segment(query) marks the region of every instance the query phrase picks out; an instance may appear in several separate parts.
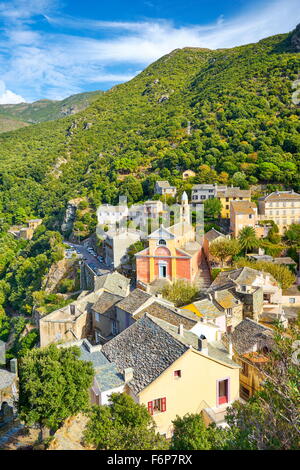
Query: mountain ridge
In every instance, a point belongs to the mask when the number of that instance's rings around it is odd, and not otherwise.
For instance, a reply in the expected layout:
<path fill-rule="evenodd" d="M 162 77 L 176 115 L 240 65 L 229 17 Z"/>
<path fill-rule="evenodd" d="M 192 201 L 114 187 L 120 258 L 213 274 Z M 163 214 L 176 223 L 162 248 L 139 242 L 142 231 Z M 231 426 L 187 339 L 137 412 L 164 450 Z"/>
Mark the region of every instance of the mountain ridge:
<path fill-rule="evenodd" d="M 27 125 L 54 120 L 79 112 L 85 109 L 104 92 L 97 90 L 96 91 L 74 94 L 62 100 L 41 99 L 31 103 L 24 102 L 16 104 L 4 104 L 0 105 L 0 132 L 6 132 L 5 124 L 7 126 L 11 121 L 15 121 L 15 127 L 12 127 L 8 130 L 13 130 Z"/>
<path fill-rule="evenodd" d="M 0 199 L 5 213 L 10 213 L 17 207 L 47 218 L 51 226 L 59 227 L 68 200 L 77 197 L 86 197 L 92 209 L 102 202 L 116 203 L 120 194 L 126 194 L 130 203 L 153 196 L 154 180 L 158 178 L 168 179 L 180 189 L 188 189 L 191 182 L 183 183 L 180 176 L 182 171 L 188 168 L 193 169 L 197 175 L 195 182 L 217 182 L 245 186 L 259 182 L 277 184 L 283 183 L 300 190 L 299 168 L 300 142 L 299 106 L 292 103 L 293 84 L 298 77 L 300 55 L 293 51 L 291 40 L 293 32 L 269 37 L 258 42 L 229 49 L 216 50 L 187 48 L 176 50 L 160 58 L 131 80 L 102 93 L 89 107 L 75 115 L 9 132 L 0 135 Z M 92 230 L 96 223 L 95 216 L 87 216 L 80 226 L 87 225 Z M 192 130 L 188 134 L 188 121 Z"/>

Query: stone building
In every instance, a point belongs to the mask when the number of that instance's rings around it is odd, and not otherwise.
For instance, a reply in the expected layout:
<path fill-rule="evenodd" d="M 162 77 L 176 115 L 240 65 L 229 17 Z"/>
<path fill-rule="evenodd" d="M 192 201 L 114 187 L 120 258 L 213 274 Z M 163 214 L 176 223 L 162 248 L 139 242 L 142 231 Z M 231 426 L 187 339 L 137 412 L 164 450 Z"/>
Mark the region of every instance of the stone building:
<path fill-rule="evenodd" d="M 292 190 L 290 191 L 277 191 L 260 198 L 258 201 L 259 215 L 261 220 L 271 220 L 275 222 L 279 229 L 279 233 L 282 235 L 289 226 L 294 223 L 299 225 L 300 221 L 300 194 L 296 193 Z"/>

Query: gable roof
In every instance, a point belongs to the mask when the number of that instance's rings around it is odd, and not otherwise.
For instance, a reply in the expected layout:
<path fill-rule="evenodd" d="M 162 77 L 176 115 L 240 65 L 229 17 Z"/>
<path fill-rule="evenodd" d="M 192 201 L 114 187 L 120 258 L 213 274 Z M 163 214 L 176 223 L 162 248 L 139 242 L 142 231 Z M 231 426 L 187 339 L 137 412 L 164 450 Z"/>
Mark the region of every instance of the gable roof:
<path fill-rule="evenodd" d="M 174 234 L 170 231 L 171 227 L 169 228 L 165 228 L 162 224 L 158 229 L 149 234 L 148 239 L 162 239 L 166 238 L 167 239 L 171 239 L 175 238 Z"/>
<path fill-rule="evenodd" d="M 191 304 L 185 306 L 182 308 L 193 311 L 200 317 L 204 317 L 208 319 L 214 319 L 225 314 L 222 308 L 217 306 L 214 302 L 207 297 L 195 301 Z"/>
<path fill-rule="evenodd" d="M 252 320 L 253 319 L 246 318 L 236 326 L 231 336 L 234 349 L 236 350 L 238 354 L 243 355 L 256 350 L 256 344 L 258 351 L 264 347 L 264 346 L 268 346 L 272 343 L 273 333 L 272 329 L 264 326 Z"/>
<path fill-rule="evenodd" d="M 147 301 L 152 297 L 151 295 L 142 290 L 138 288 L 136 288 L 126 297 L 120 301 L 116 306 L 127 312 L 131 314 L 132 314 L 139 308 Z"/>
<path fill-rule="evenodd" d="M 120 386 L 125 385 L 124 377 L 117 369 L 116 365 L 108 360 L 101 350 L 101 345 L 92 346 L 87 339 L 83 339 L 78 341 L 67 343 L 65 343 L 59 346 L 64 348 L 74 346 L 78 346 L 80 350 L 80 355 L 79 359 L 83 361 L 91 362 L 95 371 L 94 379 L 98 387 L 101 392 L 110 390 Z"/>
<path fill-rule="evenodd" d="M 231 198 L 232 197 L 246 197 L 250 198 L 251 196 L 251 190 L 243 190 L 238 187 L 229 187 L 231 188 L 223 189 L 218 189 L 217 192 L 217 197 L 223 197 L 221 198 L 227 197 Z"/>
<path fill-rule="evenodd" d="M 227 271 L 220 272 L 216 278 L 210 286 L 213 287 L 229 283 L 233 280 L 233 284 L 253 285 L 252 284 L 261 273 L 260 271 L 247 267 L 243 267 L 238 269 Z"/>
<path fill-rule="evenodd" d="M 189 330 L 195 326 L 198 322 L 198 319 L 196 315 L 188 311 L 171 308 L 164 305 L 156 301 L 151 304 L 151 305 L 134 315 L 134 319 L 137 320 L 143 317 L 147 313 L 154 317 L 164 320 L 173 325 L 178 327 L 181 323 L 185 329 Z"/>
<path fill-rule="evenodd" d="M 257 207 L 255 203 L 248 201 L 231 201 L 231 205 L 233 209 L 236 214 L 250 214 L 254 215 L 256 212 Z"/>
<path fill-rule="evenodd" d="M 133 367 L 133 379 L 130 383 L 133 392 L 137 394 L 146 387 L 158 377 L 170 366 L 190 348 L 176 339 L 162 328 L 151 318 L 147 314 L 145 316 L 126 329 L 102 347 L 102 351 L 109 360 L 115 362 L 119 371 L 120 372 L 129 367 Z"/>
<path fill-rule="evenodd" d="M 213 228 L 204 234 L 204 238 L 210 242 L 211 242 L 220 237 L 225 238 L 227 237 L 225 235 L 218 231 L 214 228 Z"/>
<path fill-rule="evenodd" d="M 275 201 L 294 200 L 299 200 L 300 198 L 300 194 L 297 193 L 293 191 L 277 191 L 269 194 L 265 196 L 259 198 L 260 201 L 265 201 L 270 202 Z"/>
<path fill-rule="evenodd" d="M 123 297 L 107 292 L 104 291 L 99 298 L 95 303 L 92 308 L 95 312 L 102 314 L 104 313 L 118 302 L 123 299 Z"/>
<path fill-rule="evenodd" d="M 127 278 L 116 271 L 115 272 L 106 274 L 101 276 L 97 276 L 95 279 L 96 288 L 97 290 L 102 288 L 115 294 L 123 297 L 127 294 L 130 283 L 130 279 Z"/>

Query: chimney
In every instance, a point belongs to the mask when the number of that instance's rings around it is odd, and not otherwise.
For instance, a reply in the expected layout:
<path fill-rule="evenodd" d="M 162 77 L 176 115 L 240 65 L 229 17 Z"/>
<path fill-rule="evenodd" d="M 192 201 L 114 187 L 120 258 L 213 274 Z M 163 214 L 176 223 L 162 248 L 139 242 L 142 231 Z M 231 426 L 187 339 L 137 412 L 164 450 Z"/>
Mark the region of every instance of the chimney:
<path fill-rule="evenodd" d="M 6 343 L 0 340 L 0 365 L 5 365 L 6 363 L 5 350 L 6 352 L 5 344 Z"/>
<path fill-rule="evenodd" d="M 207 338 L 203 335 L 202 334 L 198 340 L 198 349 L 204 354 L 208 355 L 208 343 Z"/>
<path fill-rule="evenodd" d="M 233 347 L 231 334 L 229 334 L 228 337 L 228 355 L 231 360 L 233 356 Z"/>
<path fill-rule="evenodd" d="M 70 304 L 70 313 L 71 315 L 75 315 L 76 311 L 76 306 L 74 304 Z"/>
<path fill-rule="evenodd" d="M 183 324 L 179 324 L 178 330 L 178 334 L 181 336 L 183 336 L 184 332 Z"/>
<path fill-rule="evenodd" d="M 126 383 L 130 382 L 133 378 L 134 369 L 131 366 L 130 368 L 126 368 L 125 367 L 124 372 L 123 374 L 125 383 Z"/>
<path fill-rule="evenodd" d="M 15 374 L 17 375 L 18 371 L 18 367 L 17 360 L 18 359 L 14 358 L 10 360 L 10 371 Z"/>

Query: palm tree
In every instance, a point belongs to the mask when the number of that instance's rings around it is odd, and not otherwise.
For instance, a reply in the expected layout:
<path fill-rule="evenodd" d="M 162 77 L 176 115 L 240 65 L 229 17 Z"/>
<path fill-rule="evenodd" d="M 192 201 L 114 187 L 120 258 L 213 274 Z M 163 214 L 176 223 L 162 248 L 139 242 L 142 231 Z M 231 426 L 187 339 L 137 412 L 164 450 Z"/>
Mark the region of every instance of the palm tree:
<path fill-rule="evenodd" d="M 241 248 L 245 250 L 246 254 L 249 249 L 251 249 L 255 248 L 259 246 L 259 241 L 256 237 L 255 231 L 253 227 L 249 226 L 245 226 L 239 233 L 239 237 L 238 237 Z"/>

